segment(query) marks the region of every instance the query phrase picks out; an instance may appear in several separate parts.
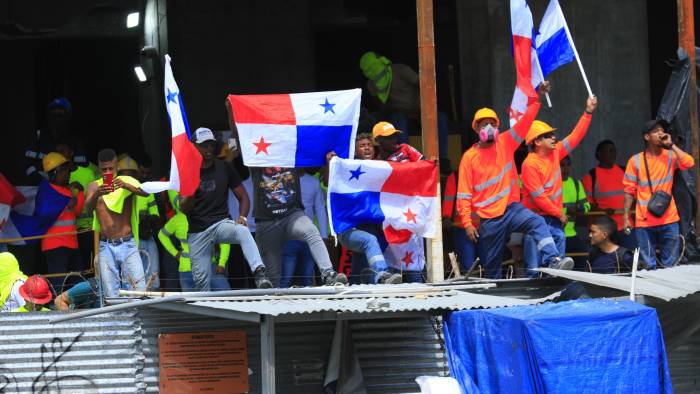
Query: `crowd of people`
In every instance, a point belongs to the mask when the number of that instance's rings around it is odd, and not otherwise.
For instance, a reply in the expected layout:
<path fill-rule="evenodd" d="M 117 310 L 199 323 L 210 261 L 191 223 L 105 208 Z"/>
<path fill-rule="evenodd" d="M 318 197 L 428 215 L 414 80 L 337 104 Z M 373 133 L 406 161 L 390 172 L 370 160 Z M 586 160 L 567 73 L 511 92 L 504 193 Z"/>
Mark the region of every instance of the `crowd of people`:
<path fill-rule="evenodd" d="M 76 139 L 66 138 L 65 128 L 72 111 L 69 101 L 61 97 L 49 103 L 46 133 L 38 132 L 36 143 L 26 151 L 26 174 L 66 197 L 68 202 L 39 245 L 46 259 L 46 271 L 26 277 L 16 256 L 0 242 L 0 299 L 3 311 L 41 311 L 52 301 L 55 309 L 86 308 L 101 305 L 103 298 L 119 297 L 121 290 L 213 291 L 241 287 L 263 288 L 358 283 L 393 284 L 422 281 L 422 272 L 409 272 L 386 262 L 387 244 L 381 224 L 366 223 L 337 234 L 338 243 L 353 254 L 349 277 L 332 263 L 338 247 L 329 239 L 325 192 L 328 180 L 327 168 L 245 167 L 241 158 L 221 144 L 213 131 L 200 126 L 190 138 L 202 157 L 199 187 L 193 196 L 182 196 L 173 190 L 150 195 L 141 188 L 141 182 L 151 181 L 150 159 L 137 161 L 128 154 L 102 149 L 93 165 Z M 463 273 L 501 279 L 504 255 L 509 254 L 518 274 L 537 278 L 539 267 L 609 273 L 630 271 L 633 248 L 640 247 L 640 267 L 657 269 L 657 247 L 661 266 L 673 266 L 679 258 L 678 213 L 671 195 L 674 171 L 692 168 L 694 159 L 674 145 L 666 123 L 654 120 L 645 123 L 641 135 L 646 150 L 629 158 L 626 167 L 618 166 L 615 145 L 610 139 L 599 142 L 594 153 L 599 163 L 580 181 L 572 177 L 570 154 L 584 138 L 599 100 L 589 97 L 574 129 L 560 141 L 555 128 L 537 118 L 540 100 L 531 100 L 521 120 L 505 131 L 499 131 L 500 121 L 495 111 L 484 107 L 475 113 L 471 127 L 479 141 L 465 151 L 455 171 L 446 159 L 441 160 L 443 233 L 447 242 L 446 252 L 454 251 Z M 360 126 L 355 142 L 355 159 L 409 162 L 427 159 L 418 150 L 406 143 L 406 133 L 385 120 Z M 387 103 L 399 94 L 383 97 L 384 69 L 392 65 L 385 58 L 369 53 L 360 61 L 373 95 Z M 99 234 L 97 264 L 93 265 L 93 231 Z M 542 95 L 550 89 L 546 81 L 537 90 Z M 99 279 L 93 278 L 89 270 L 95 269 Z M 326 158 L 329 162 L 336 153 L 328 152 Z M 524 148 L 527 154 L 516 160 Z"/>

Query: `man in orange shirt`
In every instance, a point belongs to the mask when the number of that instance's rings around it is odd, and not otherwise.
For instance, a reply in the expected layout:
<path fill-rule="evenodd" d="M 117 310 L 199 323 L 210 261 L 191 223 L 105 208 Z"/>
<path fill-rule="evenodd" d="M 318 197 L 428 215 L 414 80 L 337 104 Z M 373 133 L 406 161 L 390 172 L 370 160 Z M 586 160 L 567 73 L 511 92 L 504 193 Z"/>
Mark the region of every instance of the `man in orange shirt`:
<path fill-rule="evenodd" d="M 674 265 L 678 261 L 679 216 L 672 194 L 674 169 L 686 170 L 694 166 L 694 158 L 674 145 L 671 135 L 666 131 L 668 124 L 660 120 L 651 120 L 646 123 L 643 132 L 646 150 L 629 158 L 623 180 L 625 196 L 623 223 L 625 229 L 631 229 L 630 212 L 633 202 L 637 201 L 635 214 L 636 235 L 640 250 L 640 257 L 649 269 L 656 269 L 656 248 L 659 247 L 661 252 L 661 263 L 666 267 Z M 667 205 L 662 203 L 664 198 L 670 199 Z"/>
<path fill-rule="evenodd" d="M 565 138 L 561 142 L 557 142 L 556 129 L 541 121 L 534 121 L 526 137 L 526 143 L 529 147 L 530 151 L 522 166 L 521 179 L 523 183 L 523 205 L 527 208 L 538 214 L 542 215 L 556 246 L 559 257 L 564 258 L 566 249 L 566 237 L 563 229 L 568 220 L 568 216 L 563 213 L 562 184 L 560 161 L 571 153 L 584 137 L 590 124 L 592 114 L 597 106 L 597 99 L 594 95 L 587 99 L 585 111 L 582 115 L 573 131 Z M 532 269 L 538 268 L 543 261 L 540 256 L 542 243 L 536 241 L 532 234 L 524 234 L 524 257 L 527 269 L 526 274 L 531 277 L 536 277 L 540 274 Z"/>
<path fill-rule="evenodd" d="M 82 209 L 84 201 L 84 193 L 78 188 L 69 185 L 69 180 L 72 169 L 72 163 L 59 153 L 51 152 L 42 158 L 43 168 L 53 189 L 63 195 L 71 198 L 65 209 L 61 212 L 53 226 L 48 229 L 46 238 L 41 240 L 41 250 L 45 253 L 47 261 L 47 272 L 51 274 L 85 270 L 85 266 L 78 250 L 78 241 L 76 233 L 76 220 Z M 68 289 L 69 285 L 64 288 L 65 277 L 53 277 L 49 279 L 56 295 Z"/>
<path fill-rule="evenodd" d="M 465 152 L 460 163 L 457 196 L 457 209 L 469 239 L 478 243 L 478 251 L 481 263 L 487 277 L 500 278 L 503 253 L 510 232 L 530 233 L 542 248 L 543 262 L 550 267 L 560 269 L 574 267 L 571 258 L 561 259 L 543 218 L 526 209 L 519 201 L 519 189 L 514 161 L 514 153 L 523 141 L 539 110 L 541 105 L 539 100 L 533 100 L 529 104 L 525 113 L 519 122 L 506 132 L 499 135 L 498 129 L 499 121 L 495 112 L 487 107 L 476 112 L 472 125 L 473 130 L 479 134 L 479 142 Z M 479 231 L 474 227 L 471 217 L 473 210 L 480 218 Z M 545 81 L 538 90 L 541 95 L 549 90 L 549 84 Z"/>
<path fill-rule="evenodd" d="M 596 145 L 595 156 L 599 164 L 585 175 L 582 181 L 587 197 L 592 206 L 592 210 L 604 210 L 617 224 L 617 230 L 618 244 L 632 250 L 638 246 L 633 232 L 627 236 L 623 230 L 624 189 L 623 182 L 625 168 L 617 163 L 617 150 L 613 141 L 606 139 Z"/>

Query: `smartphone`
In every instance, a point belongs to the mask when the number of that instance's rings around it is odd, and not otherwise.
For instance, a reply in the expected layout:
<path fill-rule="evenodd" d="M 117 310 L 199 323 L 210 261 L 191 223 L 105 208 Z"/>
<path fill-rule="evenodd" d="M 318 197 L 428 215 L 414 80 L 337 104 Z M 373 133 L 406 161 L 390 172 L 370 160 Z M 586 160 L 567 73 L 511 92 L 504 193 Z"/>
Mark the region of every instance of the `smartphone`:
<path fill-rule="evenodd" d="M 113 183 L 113 173 L 109 172 L 110 173 L 104 173 L 103 176 L 102 175 L 104 185 L 109 186 L 109 187 L 112 191 L 114 190 Z"/>

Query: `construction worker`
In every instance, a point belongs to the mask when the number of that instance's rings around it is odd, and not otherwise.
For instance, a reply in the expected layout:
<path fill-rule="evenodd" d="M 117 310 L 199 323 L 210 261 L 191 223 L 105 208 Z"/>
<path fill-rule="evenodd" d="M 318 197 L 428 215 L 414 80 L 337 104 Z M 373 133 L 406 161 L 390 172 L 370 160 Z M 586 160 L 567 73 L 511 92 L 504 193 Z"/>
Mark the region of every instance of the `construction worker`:
<path fill-rule="evenodd" d="M 50 303 L 53 297 L 52 293 L 49 287 L 49 283 L 42 277 L 38 275 L 32 275 L 27 279 L 23 285 L 19 287 L 19 294 L 25 301 L 24 305 L 10 311 L 13 312 L 47 312 L 50 310 L 44 306 Z"/>
<path fill-rule="evenodd" d="M 92 262 L 93 248 L 93 234 L 89 231 L 92 227 L 93 218 L 91 213 L 86 211 L 84 205 L 82 210 L 76 219 L 76 228 L 79 234 L 77 234 L 79 251 L 80 252 L 83 269 L 90 267 Z M 84 193 L 87 189 L 89 183 L 94 181 L 100 177 L 90 166 L 74 165 L 70 176 L 69 182 L 71 186 L 80 189 Z M 60 142 L 56 147 L 56 151 L 65 157 L 67 160 L 72 162 L 75 155 L 74 149 L 68 143 Z"/>
<path fill-rule="evenodd" d="M 0 312 L 8 312 L 23 306 L 25 302 L 19 293 L 19 288 L 27 281 L 27 276 L 20 270 L 18 261 L 12 253 L 6 252 L 0 253 Z"/>
<path fill-rule="evenodd" d="M 72 163 L 59 153 L 51 152 L 42 157 L 43 170 L 47 177 L 50 185 L 54 190 L 62 195 L 70 198 L 70 200 L 55 222 L 48 230 L 45 237 L 41 241 L 41 248 L 46 257 L 47 263 L 47 273 L 52 274 L 66 273 L 85 270 L 87 266 L 81 257 L 78 247 L 76 220 L 84 205 L 84 193 L 80 188 L 69 185 Z M 55 293 L 58 294 L 64 290 L 66 276 L 51 277 L 50 281 Z"/>
<path fill-rule="evenodd" d="M 694 158 L 676 146 L 667 130 L 668 124 L 661 120 L 650 120 L 644 125 L 643 136 L 646 150 L 631 157 L 627 164 L 623 181 L 625 196 L 623 223 L 625 229 L 631 229 L 630 210 L 636 200 L 635 222 L 637 239 L 640 250 L 640 260 L 644 262 L 649 269 L 656 269 L 657 265 L 656 252 L 657 246 L 660 250 L 661 262 L 666 267 L 675 265 L 679 257 L 679 216 L 672 194 L 674 169 L 686 170 L 694 166 Z"/>
<path fill-rule="evenodd" d="M 621 245 L 631 250 L 635 249 L 637 244 L 633 229 L 629 235 L 623 231 L 624 190 L 623 181 L 625 170 L 624 166 L 617 164 L 617 150 L 613 141 L 606 139 L 596 145 L 595 156 L 598 161 L 598 165 L 590 170 L 583 178 L 583 184 L 593 211 L 601 210 L 616 221 L 618 228 L 618 240 Z"/>
<path fill-rule="evenodd" d="M 195 291 L 195 285 L 191 270 L 191 263 L 189 251 L 189 245 L 187 241 L 188 225 L 187 217 L 181 212 L 177 212 L 173 217 L 168 220 L 158 234 L 158 238 L 166 251 L 178 261 L 178 267 L 180 282 L 181 291 Z M 212 256 L 213 272 L 210 282 L 211 289 L 215 291 L 220 290 L 228 290 L 230 287 L 225 271 L 230 251 L 231 244 L 218 244 Z M 171 241 L 173 236 L 178 240 L 179 248 Z"/>
<path fill-rule="evenodd" d="M 581 181 L 575 179 L 571 176 L 572 168 L 571 158 L 568 155 L 561 160 L 560 166 L 562 177 L 562 191 L 563 213 L 569 217 L 569 220 L 564 227 L 564 232 L 566 239 L 566 253 L 588 253 L 588 248 L 578 235 L 576 228 L 577 214 L 589 212 L 591 208 Z M 573 256 L 575 270 L 582 270 L 586 269 L 586 260 L 585 256 Z"/>
<path fill-rule="evenodd" d="M 72 116 L 72 106 L 68 99 L 63 97 L 59 97 L 54 99 L 48 104 L 45 122 L 41 130 L 37 130 L 25 152 L 25 171 L 26 179 L 21 183 L 25 185 L 36 185 L 47 175 L 41 172 L 42 160 L 47 153 L 56 151 L 57 145 L 60 141 L 70 141 L 69 143 L 77 153 L 72 159 L 77 165 L 86 166 L 87 162 L 86 156 L 81 142 L 76 137 L 70 127 L 70 120 Z"/>
<path fill-rule="evenodd" d="M 54 304 L 57 310 L 64 311 L 78 309 L 87 309 L 99 307 L 99 286 L 97 278 L 92 277 L 76 284 L 70 289 L 58 295 L 54 300 Z"/>
<path fill-rule="evenodd" d="M 457 197 L 457 207 L 467 235 L 472 242 L 478 242 L 479 256 L 487 277 L 500 278 L 503 253 L 506 243 L 511 232 L 518 231 L 532 234 L 542 247 L 543 262 L 550 267 L 559 269 L 573 266 L 571 259 L 561 259 L 543 218 L 526 209 L 519 201 L 520 196 L 514 159 L 514 153 L 524 139 L 538 112 L 541 105 L 539 100 L 531 100 L 521 120 L 506 132 L 499 134 L 498 129 L 499 121 L 495 111 L 486 107 L 476 111 L 471 127 L 479 136 L 479 142 L 465 152 L 460 163 Z M 478 232 L 472 222 L 472 210 L 481 218 Z M 549 90 L 549 83 L 543 82 L 538 89 L 541 95 Z"/>
<path fill-rule="evenodd" d="M 582 139 L 587 131 L 590 124 L 592 114 L 597 106 L 597 99 L 594 95 L 587 99 L 585 110 L 574 129 L 563 141 L 557 142 L 556 129 L 544 122 L 538 120 L 534 121 L 527 134 L 525 143 L 529 147 L 530 152 L 523 163 L 521 177 L 523 184 L 523 205 L 537 214 L 542 215 L 556 246 L 559 257 L 564 258 L 566 251 L 566 240 L 563 228 L 568 222 L 568 216 L 563 212 L 562 191 L 562 180 L 560 168 L 560 160 L 569 155 Z M 541 258 L 541 249 L 542 243 L 534 238 L 532 234 L 524 234 L 524 255 L 527 276 L 535 277 L 540 274 L 533 269 L 540 267 L 546 261 Z M 573 269 L 573 260 L 569 259 L 572 266 L 563 266 L 564 269 Z"/>

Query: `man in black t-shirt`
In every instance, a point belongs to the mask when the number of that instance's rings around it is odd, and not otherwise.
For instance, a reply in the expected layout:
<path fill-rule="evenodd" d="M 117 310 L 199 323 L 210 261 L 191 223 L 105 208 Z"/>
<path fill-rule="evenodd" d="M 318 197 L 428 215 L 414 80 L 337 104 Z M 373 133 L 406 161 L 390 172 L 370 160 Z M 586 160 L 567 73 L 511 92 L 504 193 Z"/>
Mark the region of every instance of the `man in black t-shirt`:
<path fill-rule="evenodd" d="M 223 243 L 240 244 L 244 255 L 255 277 L 255 283 L 258 288 L 272 288 L 272 283 L 266 278 L 264 265 L 254 239 L 247 227 L 247 216 L 250 206 L 250 201 L 238 175 L 232 165 L 216 158 L 215 149 L 215 139 L 211 129 L 200 128 L 195 131 L 195 143 L 203 159 L 200 171 L 200 184 L 194 196 L 184 197 L 180 202 L 180 207 L 187 217 L 189 222 L 188 237 L 192 273 L 196 291 L 210 291 L 210 285 L 212 256 L 214 245 Z M 227 205 L 228 189 L 232 190 L 239 202 L 239 216 L 235 221 L 230 218 Z"/>
<path fill-rule="evenodd" d="M 319 269 L 324 284 L 333 285 L 337 283 L 347 284 L 347 277 L 342 273 L 338 273 L 333 269 L 327 249 L 318 230 L 309 217 L 305 215 L 301 198 L 300 179 L 299 170 L 295 168 L 265 167 L 261 168 L 251 168 L 254 196 L 254 210 L 253 215 L 256 222 L 256 241 L 268 266 L 269 275 L 275 285 L 278 286 L 281 273 L 281 263 L 284 244 L 289 240 L 298 240 L 306 242 Z"/>

